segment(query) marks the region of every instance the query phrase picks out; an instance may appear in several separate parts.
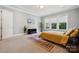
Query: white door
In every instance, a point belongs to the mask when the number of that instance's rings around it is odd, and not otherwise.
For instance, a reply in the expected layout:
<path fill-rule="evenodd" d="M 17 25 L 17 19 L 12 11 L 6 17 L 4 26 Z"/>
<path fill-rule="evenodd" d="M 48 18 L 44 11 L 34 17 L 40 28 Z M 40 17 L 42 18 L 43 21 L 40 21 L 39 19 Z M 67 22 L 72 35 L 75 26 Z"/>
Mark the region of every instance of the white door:
<path fill-rule="evenodd" d="M 13 13 L 11 11 L 3 10 L 2 11 L 2 27 L 3 31 L 2 29 L 3 37 L 3 38 L 7 38 L 12 36 L 13 34 Z"/>
<path fill-rule="evenodd" d="M 0 41 L 1 39 L 1 8 L 0 10 Z"/>

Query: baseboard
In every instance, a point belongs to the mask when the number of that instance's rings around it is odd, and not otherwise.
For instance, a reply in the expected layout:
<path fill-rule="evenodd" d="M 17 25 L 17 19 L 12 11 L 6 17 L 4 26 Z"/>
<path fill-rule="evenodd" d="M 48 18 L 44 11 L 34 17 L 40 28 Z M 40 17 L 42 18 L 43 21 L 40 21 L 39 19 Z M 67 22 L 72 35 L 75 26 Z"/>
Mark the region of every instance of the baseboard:
<path fill-rule="evenodd" d="M 2 39 L 5 39 L 18 36 L 23 35 L 24 35 L 24 33 L 20 33 L 18 34 L 14 34 L 10 36 L 3 37 Z"/>
<path fill-rule="evenodd" d="M 16 36 L 24 35 L 24 33 L 20 33 L 18 34 L 14 34 L 13 37 Z"/>

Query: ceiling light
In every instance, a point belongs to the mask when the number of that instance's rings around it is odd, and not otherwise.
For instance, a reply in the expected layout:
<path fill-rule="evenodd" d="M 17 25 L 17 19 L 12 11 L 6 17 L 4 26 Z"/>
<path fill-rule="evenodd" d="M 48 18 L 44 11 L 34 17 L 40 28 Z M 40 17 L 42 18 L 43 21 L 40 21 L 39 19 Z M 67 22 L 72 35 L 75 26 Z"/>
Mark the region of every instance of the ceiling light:
<path fill-rule="evenodd" d="M 45 7 L 42 5 L 38 7 L 41 9 Z"/>

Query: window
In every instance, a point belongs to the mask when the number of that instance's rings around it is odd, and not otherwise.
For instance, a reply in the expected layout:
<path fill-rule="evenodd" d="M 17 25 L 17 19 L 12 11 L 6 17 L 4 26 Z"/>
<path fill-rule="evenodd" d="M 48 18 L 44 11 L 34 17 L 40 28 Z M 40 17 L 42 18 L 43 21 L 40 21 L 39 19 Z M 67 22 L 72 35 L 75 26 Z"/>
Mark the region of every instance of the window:
<path fill-rule="evenodd" d="M 46 29 L 49 29 L 50 28 L 50 24 L 48 23 L 46 23 Z"/>
<path fill-rule="evenodd" d="M 67 23 L 65 22 L 61 22 L 63 23 L 59 23 L 59 29 L 66 29 L 67 25 Z"/>
<path fill-rule="evenodd" d="M 68 16 L 66 15 L 62 16 L 58 16 L 54 18 L 55 17 L 51 18 L 45 19 L 45 29 L 48 30 L 46 29 L 51 30 L 63 30 L 64 31 L 68 29 Z"/>
<path fill-rule="evenodd" d="M 57 23 L 52 23 L 51 26 L 52 29 L 57 29 Z"/>

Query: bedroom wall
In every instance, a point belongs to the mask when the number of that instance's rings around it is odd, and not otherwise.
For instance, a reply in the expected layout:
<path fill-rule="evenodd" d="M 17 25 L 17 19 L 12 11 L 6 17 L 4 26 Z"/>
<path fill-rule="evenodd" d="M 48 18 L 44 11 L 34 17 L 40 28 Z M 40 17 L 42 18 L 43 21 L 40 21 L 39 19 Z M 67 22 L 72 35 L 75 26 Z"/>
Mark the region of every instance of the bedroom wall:
<path fill-rule="evenodd" d="M 23 33 L 23 30 L 24 26 L 28 23 L 26 22 L 27 20 L 27 14 L 22 13 L 14 11 L 13 19 L 14 17 L 13 22 L 13 33 L 16 34 Z"/>
<path fill-rule="evenodd" d="M 79 7 L 77 10 L 77 20 L 78 18 L 77 22 L 77 26 L 79 29 Z"/>
<path fill-rule="evenodd" d="M 27 29 L 28 28 L 32 28 L 30 29 L 35 28 L 36 28 L 38 33 L 39 32 L 41 31 L 39 29 L 40 17 L 34 16 L 35 15 L 26 14 L 18 12 L 14 12 L 14 34 L 23 33 L 23 29 L 26 24 Z M 33 21 L 34 23 L 30 25 L 28 24 L 27 23 L 28 18 L 29 19 L 33 19 L 32 23 Z"/>
<path fill-rule="evenodd" d="M 18 12 L 14 11 L 14 32 L 12 33 L 16 34 L 23 33 L 23 29 L 26 24 L 27 29 L 28 27 L 32 28 L 36 28 L 38 33 L 39 32 L 41 31 L 39 29 L 40 17 L 29 14 Z M 30 25 L 27 24 L 27 22 L 28 18 L 29 19 L 33 19 L 32 23 L 33 21 L 34 23 Z"/>
<path fill-rule="evenodd" d="M 67 11 L 54 14 L 53 14 L 46 16 L 42 17 L 43 24 L 45 24 L 44 21 L 45 23 L 45 19 L 55 18 L 59 16 L 64 16 L 64 15 L 68 16 L 68 30 L 69 28 L 78 27 L 79 23 L 78 25 L 78 21 L 79 9 L 74 9 L 72 10 Z M 60 31 L 62 30 L 57 30 Z M 51 21 L 53 21 L 52 19 Z M 43 30 L 45 30 L 44 28 Z"/>
<path fill-rule="evenodd" d="M 1 6 L 0 5 L 0 9 L 3 9 L 13 12 L 13 33 L 14 35 L 18 34 L 22 34 L 23 33 L 23 29 L 25 25 L 27 26 L 28 25 L 28 27 L 32 27 L 30 28 L 36 27 L 37 28 L 37 32 L 40 32 L 39 27 L 40 20 L 41 18 L 37 16 L 26 13 L 15 10 L 7 8 L 6 6 L 6 8 Z M 28 17 L 29 18 L 34 19 L 35 20 L 34 24 L 31 24 L 30 26 L 27 24 Z"/>

